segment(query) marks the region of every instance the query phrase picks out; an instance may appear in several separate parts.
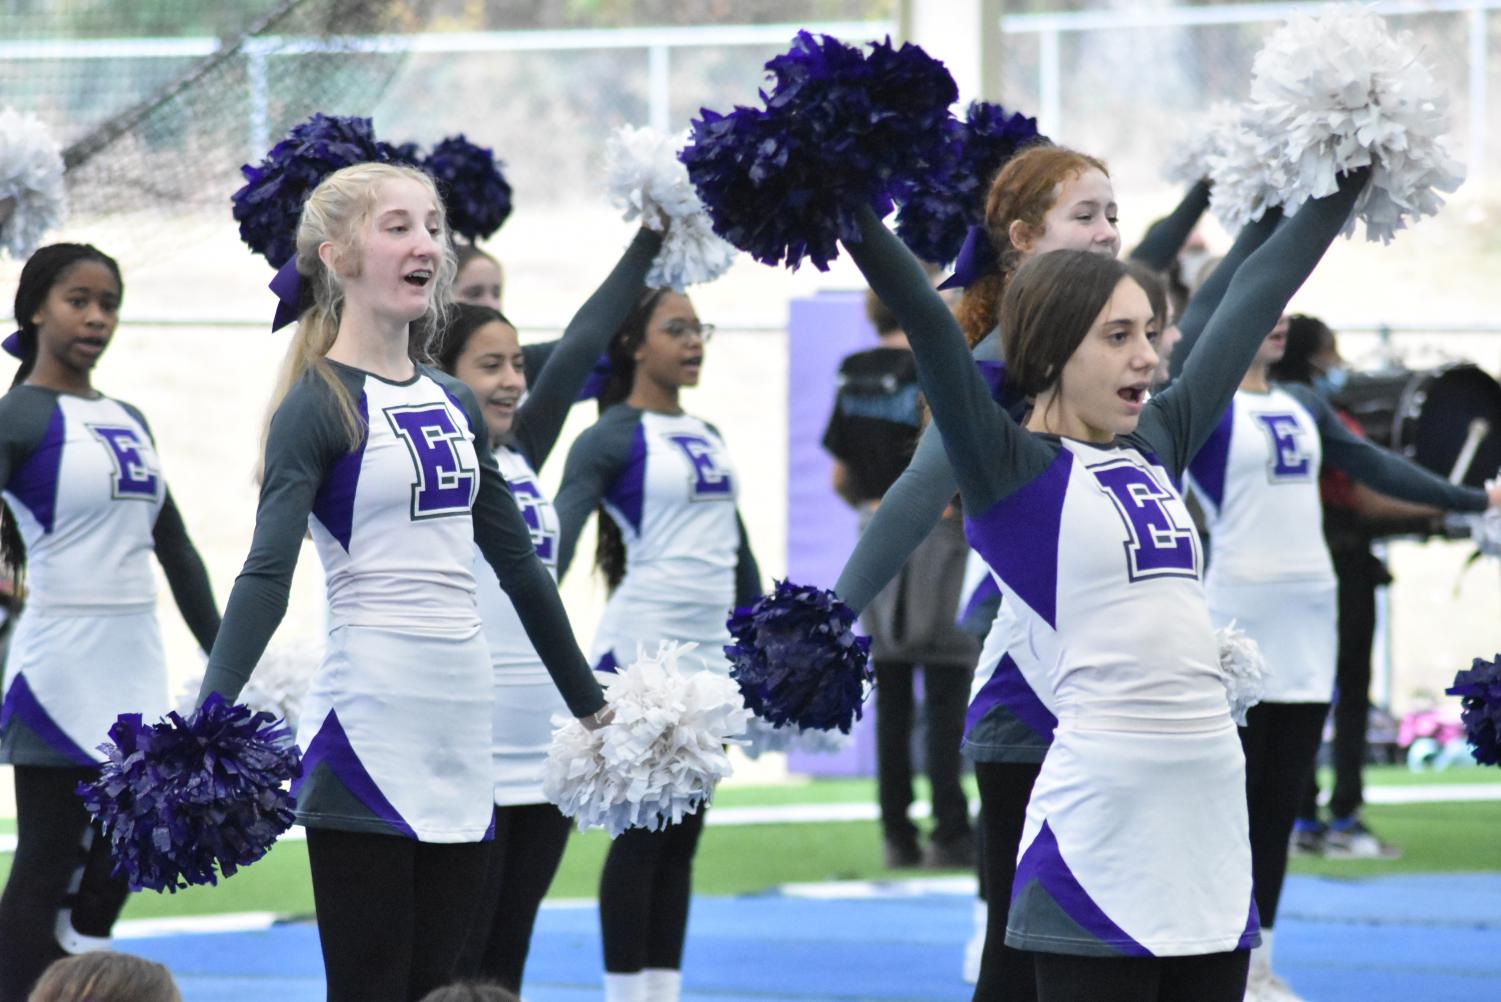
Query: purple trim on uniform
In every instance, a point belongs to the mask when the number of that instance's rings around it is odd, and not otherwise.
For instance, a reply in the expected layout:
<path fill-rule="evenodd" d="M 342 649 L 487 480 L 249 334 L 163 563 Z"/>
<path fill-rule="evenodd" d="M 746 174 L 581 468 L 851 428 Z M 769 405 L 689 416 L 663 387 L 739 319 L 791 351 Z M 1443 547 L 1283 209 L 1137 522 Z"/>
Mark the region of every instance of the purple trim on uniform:
<path fill-rule="evenodd" d="M 618 661 L 611 650 L 607 650 L 598 661 L 594 667 L 595 671 L 613 674 L 618 673 L 619 667 Z"/>
<path fill-rule="evenodd" d="M 1237 950 L 1250 950 L 1260 944 L 1260 931 L 1259 916 L 1253 893 L 1250 903 L 1247 924 L 1235 948 Z"/>
<path fill-rule="evenodd" d="M 1018 861 L 1013 884 L 1011 900 L 1013 904 L 1030 883 L 1035 881 L 1071 919 L 1100 942 L 1130 956 L 1154 956 L 1149 950 L 1133 939 L 1122 929 L 1089 897 L 1063 858 L 1056 838 L 1048 823 L 1044 821 L 1040 831 Z"/>
<path fill-rule="evenodd" d="M 55 403 L 46 431 L 31 454 L 14 471 L 7 489 L 18 501 L 24 505 L 46 533 L 52 533 L 55 522 L 58 483 L 65 436 L 64 418 L 61 406 Z"/>
<path fill-rule="evenodd" d="M 27 727 L 55 752 L 80 766 L 97 766 L 98 762 L 64 732 L 45 709 L 32 691 L 23 673 L 18 673 L 10 686 L 0 707 L 0 730 L 8 728 L 13 720 Z M 99 735 L 100 743 L 105 742 L 107 735 Z"/>
<path fill-rule="evenodd" d="M 1001 590 L 991 575 L 987 573 L 971 593 L 956 621 L 962 624 L 977 614 L 982 607 L 992 602 L 1001 595 Z"/>
<path fill-rule="evenodd" d="M 609 355 L 605 354 L 600 356 L 594 364 L 575 400 L 582 401 L 597 398 L 604 388 L 613 373 Z M 538 374 L 528 374 L 530 382 L 534 384 Z"/>
<path fill-rule="evenodd" d="M 1005 381 L 1006 367 L 1003 361 L 976 360 L 975 365 L 989 388 L 990 393 L 993 400 L 999 401 Z"/>
<path fill-rule="evenodd" d="M 1192 477 L 1196 488 L 1219 510 L 1223 503 L 1227 474 L 1235 406 L 1233 401 L 1226 409 L 1214 430 L 1188 465 L 1188 472 Z"/>
<path fill-rule="evenodd" d="M 374 815 L 391 826 L 397 833 L 413 839 L 418 838 L 417 834 L 385 797 L 354 751 L 334 710 L 330 710 L 323 723 L 303 754 L 301 775 L 292 784 L 291 791 L 294 798 L 319 763 L 327 765 L 332 774 Z"/>
<path fill-rule="evenodd" d="M 635 428 L 629 456 L 605 495 L 610 504 L 630 525 L 637 534 L 641 531 L 644 495 L 644 484 L 647 453 L 644 425 L 638 423 Z"/>
<path fill-rule="evenodd" d="M 1003 653 L 995 670 L 972 701 L 966 715 L 964 734 L 966 740 L 971 730 L 989 713 L 998 706 L 1003 706 L 1019 721 L 1047 743 L 1051 743 L 1058 721 L 1041 701 L 1009 654 Z"/>
<path fill-rule="evenodd" d="M 1067 448 L 1060 448 L 1058 455 L 1040 475 L 978 516 L 965 518 L 966 536 L 971 547 L 979 552 L 1014 597 L 1020 599 L 1052 628 L 1056 629 L 1058 543 L 1062 511 L 1073 461 L 1072 455 Z"/>
<path fill-rule="evenodd" d="M 357 448 L 339 457 L 332 465 L 314 500 L 312 514 L 348 553 L 352 536 L 353 510 L 368 437 L 368 431 Z M 357 402 L 358 417 L 365 428 L 369 428 L 367 396 L 362 392 Z"/>

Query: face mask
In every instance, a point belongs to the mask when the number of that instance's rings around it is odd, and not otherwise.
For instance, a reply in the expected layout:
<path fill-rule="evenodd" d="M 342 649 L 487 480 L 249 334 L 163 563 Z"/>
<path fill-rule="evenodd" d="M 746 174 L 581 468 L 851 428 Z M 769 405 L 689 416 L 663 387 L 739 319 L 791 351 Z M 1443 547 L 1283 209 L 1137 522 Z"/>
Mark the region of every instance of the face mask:
<path fill-rule="evenodd" d="M 1316 389 L 1323 397 L 1327 398 L 1335 396 L 1346 386 L 1348 379 L 1348 370 L 1342 366 L 1336 366 L 1323 373 L 1318 373 L 1313 376 L 1313 384 Z"/>

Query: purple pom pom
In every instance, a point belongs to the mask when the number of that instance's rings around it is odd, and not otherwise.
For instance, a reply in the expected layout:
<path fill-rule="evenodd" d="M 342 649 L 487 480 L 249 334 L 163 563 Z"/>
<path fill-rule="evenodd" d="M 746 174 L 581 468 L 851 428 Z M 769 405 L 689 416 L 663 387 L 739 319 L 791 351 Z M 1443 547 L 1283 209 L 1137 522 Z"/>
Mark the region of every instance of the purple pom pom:
<path fill-rule="evenodd" d="M 970 104 L 965 122 L 951 125 L 949 158 L 940 169 L 919 177 L 899 196 L 902 206 L 897 218 L 896 233 L 922 259 L 945 265 L 957 256 L 969 226 L 983 221 L 985 203 L 991 182 L 1008 160 L 1023 148 L 1047 140 L 1038 133 L 1036 119 L 1008 112 L 998 104 L 976 101 Z"/>
<path fill-rule="evenodd" d="M 511 188 L 505 179 L 491 150 L 475 145 L 461 134 L 447 138 L 437 144 L 422 165 L 434 179 L 445 204 L 449 228 L 472 241 L 490 236 L 501 227 L 511 212 Z"/>
<path fill-rule="evenodd" d="M 762 92 L 765 109 L 738 107 L 726 116 L 704 108 L 681 158 L 720 235 L 764 263 L 796 268 L 805 256 L 822 271 L 838 253 L 837 242 L 859 240 L 855 214 L 866 204 L 883 216 L 891 209 L 893 195 L 921 175 L 937 169 L 951 156 L 948 107 L 958 96 L 952 79 L 943 65 L 912 44 L 875 43 L 868 55 L 831 37 L 799 33 L 790 51 L 765 64 L 774 81 L 771 93 Z"/>
<path fill-rule="evenodd" d="M 1474 659 L 1471 668 L 1457 673 L 1452 687 L 1446 690 L 1447 694 L 1462 697 L 1462 719 L 1474 758 L 1481 764 L 1501 764 L 1501 653 L 1494 660 Z"/>
<path fill-rule="evenodd" d="M 232 195 L 234 219 L 239 222 L 241 239 L 255 252 L 264 256 L 275 267 L 279 268 L 295 254 L 296 233 L 304 201 L 326 176 L 348 165 L 383 160 L 381 145 L 375 140 L 370 118 L 326 116 L 319 113 L 293 128 L 287 138 L 276 144 L 258 166 L 242 165 L 241 170 L 247 183 Z"/>
<path fill-rule="evenodd" d="M 380 161 L 396 164 L 421 168 L 421 148 L 417 143 L 411 142 L 395 145 L 382 141 L 377 141 Z"/>
<path fill-rule="evenodd" d="M 100 746 L 108 757 L 97 780 L 80 785 L 77 791 L 110 840 L 116 871 L 127 876 L 132 889 L 174 890 L 193 884 L 217 884 L 216 870 L 225 877 L 260 858 L 293 821 L 292 798 L 281 785 L 300 774 L 300 756 L 283 723 L 267 713 L 228 703 L 216 693 L 186 720 L 175 711 L 156 724 L 144 725 L 140 714 L 122 714 L 109 731 L 113 743 Z"/>
<path fill-rule="evenodd" d="M 868 658 L 869 639 L 854 633 L 855 613 L 831 591 L 782 581 L 776 581 L 774 592 L 746 608 L 736 609 L 727 624 L 735 642 L 724 648 L 748 708 L 775 726 L 790 724 L 807 729 L 849 731 L 854 720 L 860 718 L 865 683 L 873 677 Z"/>

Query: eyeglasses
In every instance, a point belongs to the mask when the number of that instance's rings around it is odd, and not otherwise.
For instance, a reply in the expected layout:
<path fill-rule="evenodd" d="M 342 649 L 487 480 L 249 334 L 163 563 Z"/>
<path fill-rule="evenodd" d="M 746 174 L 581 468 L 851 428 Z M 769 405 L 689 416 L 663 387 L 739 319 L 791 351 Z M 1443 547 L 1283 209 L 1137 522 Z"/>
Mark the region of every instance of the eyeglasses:
<path fill-rule="evenodd" d="M 714 324 L 678 319 L 674 319 L 661 326 L 659 330 L 676 340 L 682 340 L 690 334 L 696 335 L 702 342 L 707 343 L 712 339 L 717 328 Z"/>

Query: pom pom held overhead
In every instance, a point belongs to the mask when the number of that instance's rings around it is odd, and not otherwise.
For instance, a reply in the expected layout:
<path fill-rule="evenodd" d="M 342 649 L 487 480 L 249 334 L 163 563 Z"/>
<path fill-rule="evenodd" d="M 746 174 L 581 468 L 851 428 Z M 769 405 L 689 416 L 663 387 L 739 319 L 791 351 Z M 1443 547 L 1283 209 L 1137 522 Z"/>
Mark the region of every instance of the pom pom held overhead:
<path fill-rule="evenodd" d="M 860 717 L 866 684 L 874 677 L 868 657 L 869 639 L 854 633 L 855 613 L 830 590 L 797 585 L 778 580 L 772 593 L 733 613 L 727 624 L 734 642 L 724 650 L 731 663 L 731 675 L 738 683 L 749 709 L 776 726 L 791 724 L 804 729 L 849 731 L 854 721 Z"/>
<path fill-rule="evenodd" d="M 511 198 L 512 190 L 491 150 L 468 141 L 462 133 L 440 141 L 422 162 L 423 169 L 433 177 L 445 206 L 449 229 L 471 241 L 488 237 L 500 229 L 512 211 Z"/>
<path fill-rule="evenodd" d="M 66 214 L 66 201 L 63 177 L 64 166 L 59 147 L 44 124 L 36 117 L 7 108 L 0 110 L 0 247 L 18 260 L 26 258 L 40 245 L 48 232 L 61 224 Z"/>
<path fill-rule="evenodd" d="M 1490 661 L 1475 657 L 1470 669 L 1458 671 L 1451 687 L 1446 690 L 1446 694 L 1462 697 L 1462 720 L 1474 759 L 1481 764 L 1494 765 L 1501 764 L 1501 653 Z"/>
<path fill-rule="evenodd" d="M 227 703 L 216 693 L 188 718 L 174 711 L 157 724 L 145 725 L 139 714 L 122 714 L 110 730 L 112 742 L 101 746 L 107 757 L 97 780 L 80 785 L 78 793 L 109 839 L 117 873 L 124 873 L 133 889 L 174 890 L 194 884 L 212 884 L 260 858 L 293 821 L 292 798 L 281 786 L 300 773 L 300 756 L 284 725 L 269 714 Z"/>

